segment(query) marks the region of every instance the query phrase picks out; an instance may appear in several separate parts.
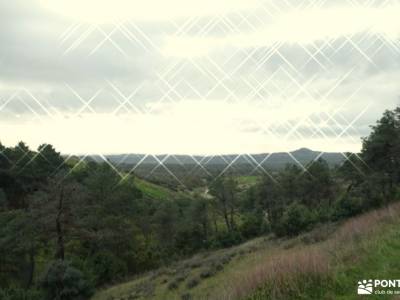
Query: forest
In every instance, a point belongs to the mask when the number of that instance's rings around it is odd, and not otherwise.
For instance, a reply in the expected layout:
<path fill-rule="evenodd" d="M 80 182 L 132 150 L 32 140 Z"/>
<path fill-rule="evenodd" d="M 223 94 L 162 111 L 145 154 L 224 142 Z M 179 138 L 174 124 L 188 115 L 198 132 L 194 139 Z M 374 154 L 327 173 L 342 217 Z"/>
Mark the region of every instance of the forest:
<path fill-rule="evenodd" d="M 174 190 L 162 182 L 152 183 L 107 160 L 102 162 L 74 157 L 68 159 L 49 144 L 43 144 L 35 151 L 22 142 L 9 148 L 0 143 L 0 299 L 21 300 L 57 299 L 61 300 L 88 299 L 99 289 L 128 279 L 199 253 L 238 245 L 256 237 L 271 235 L 278 238 L 295 236 L 331 222 L 342 222 L 351 217 L 388 205 L 400 197 L 400 107 L 393 110 L 387 110 L 371 129 L 371 133 L 363 139 L 361 153 L 347 153 L 345 162 L 332 167 L 322 157 L 311 161 L 304 168 L 295 164 L 288 164 L 283 168 L 267 174 L 255 176 L 231 173 L 193 180 L 192 185 Z"/>

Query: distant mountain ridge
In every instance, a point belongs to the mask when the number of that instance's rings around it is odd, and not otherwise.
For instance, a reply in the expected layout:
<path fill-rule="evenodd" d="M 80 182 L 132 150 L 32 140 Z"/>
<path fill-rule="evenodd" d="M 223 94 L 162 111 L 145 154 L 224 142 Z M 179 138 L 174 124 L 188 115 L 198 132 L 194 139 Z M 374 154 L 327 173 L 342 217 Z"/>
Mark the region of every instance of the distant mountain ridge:
<path fill-rule="evenodd" d="M 115 164 L 136 165 L 136 164 L 157 165 L 161 162 L 167 165 L 197 165 L 199 164 L 211 166 L 225 165 L 232 164 L 230 165 L 260 164 L 265 167 L 276 168 L 281 168 L 288 164 L 295 164 L 298 162 L 302 164 L 306 164 L 320 157 L 321 158 L 327 161 L 330 166 L 334 166 L 342 163 L 344 159 L 343 153 L 333 152 L 328 152 L 314 151 L 307 148 L 302 148 L 289 152 L 283 152 L 252 154 L 250 155 L 246 154 L 214 155 L 196 155 L 192 156 L 188 155 L 169 155 L 165 154 L 161 155 L 129 154 L 106 155 L 105 157 L 111 162 Z M 92 155 L 91 158 L 97 161 L 103 160 L 100 156 Z"/>

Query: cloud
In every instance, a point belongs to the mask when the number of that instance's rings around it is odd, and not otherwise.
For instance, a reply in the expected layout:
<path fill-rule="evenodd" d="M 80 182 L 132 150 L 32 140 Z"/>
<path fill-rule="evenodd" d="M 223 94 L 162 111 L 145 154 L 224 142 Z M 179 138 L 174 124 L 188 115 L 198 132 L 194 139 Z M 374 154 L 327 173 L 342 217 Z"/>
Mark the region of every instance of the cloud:
<path fill-rule="evenodd" d="M 172 0 L 168 1 L 152 0 L 143 1 L 137 0 L 115 0 L 111 1 L 107 0 L 87 0 L 83 1 L 75 0 L 42 0 L 41 2 L 44 7 L 54 12 L 73 18 L 78 21 L 83 22 L 87 22 L 100 24 L 105 23 L 111 23 L 123 20 L 144 21 L 167 21 L 179 18 L 194 17 L 202 17 L 212 15 L 217 15 L 230 13 L 236 11 L 240 11 L 249 9 L 253 9 L 258 6 L 258 1 L 252 0 L 221 0 L 217 1 L 211 0 L 204 0 L 200 1 L 194 0 Z"/>
<path fill-rule="evenodd" d="M 345 7 L 311 8 L 291 11 L 276 15 L 269 20 L 268 24 L 258 27 L 256 31 L 240 33 L 230 34 L 220 37 L 215 37 L 203 36 L 199 37 L 187 36 L 175 36 L 167 37 L 164 52 L 167 56 L 194 57 L 208 54 L 214 51 L 221 51 L 226 47 L 246 48 L 247 47 L 270 47 L 276 44 L 284 43 L 289 44 L 300 44 L 305 45 L 327 40 L 331 41 L 345 36 L 350 38 L 354 35 L 361 33 L 367 34 L 380 34 L 384 37 L 390 40 L 394 40 L 400 37 L 400 4 L 394 4 L 383 7 Z"/>
<path fill-rule="evenodd" d="M 135 152 L 146 153 L 202 154 L 245 153 L 280 151 L 288 149 L 294 149 L 295 145 L 313 147 L 316 140 L 323 140 L 326 149 L 333 148 L 344 151 L 349 148 L 358 150 L 358 141 L 344 144 L 330 143 L 324 135 L 319 134 L 306 141 L 299 139 L 303 134 L 311 135 L 316 128 L 321 127 L 320 120 L 313 123 L 309 117 L 315 115 L 322 116 L 324 108 L 313 105 L 305 99 L 277 109 L 271 109 L 267 103 L 261 103 L 257 106 L 246 103 L 234 103 L 229 104 L 222 100 L 214 99 L 210 100 L 187 100 L 176 103 L 168 103 L 148 104 L 148 113 L 126 113 L 115 115 L 108 113 L 99 113 L 95 114 L 85 113 L 67 116 L 45 116 L 30 121 L 22 122 L 18 119 L 0 127 L 1 132 L 13 131 L 14 135 L 3 142 L 14 144 L 20 139 L 26 140 L 29 144 L 37 146 L 44 142 L 52 143 L 65 152 L 76 153 L 96 153 L 100 152 L 115 153 Z M 255 130 L 248 130 L 252 124 Z M 291 132 L 297 125 L 299 128 Z M 281 119 L 284 114 L 286 119 Z M 40 131 L 40 135 L 34 133 Z"/>
<path fill-rule="evenodd" d="M 236 0 L 210 1 L 138 1 L 17 0 L 0 3 L 0 127 L 2 142 L 11 145 L 22 139 L 33 145 L 51 141 L 64 153 L 114 153 L 118 152 L 193 153 L 271 152 L 305 147 L 330 151 L 359 150 L 360 138 L 369 132 L 368 125 L 373 124 L 383 111 L 398 104 L 400 71 L 399 48 L 399 5 L 371 6 L 354 6 L 333 1 L 321 6 L 316 2 L 304 7 L 304 1 L 242 1 Z M 336 138 L 344 128 L 346 133 Z"/>

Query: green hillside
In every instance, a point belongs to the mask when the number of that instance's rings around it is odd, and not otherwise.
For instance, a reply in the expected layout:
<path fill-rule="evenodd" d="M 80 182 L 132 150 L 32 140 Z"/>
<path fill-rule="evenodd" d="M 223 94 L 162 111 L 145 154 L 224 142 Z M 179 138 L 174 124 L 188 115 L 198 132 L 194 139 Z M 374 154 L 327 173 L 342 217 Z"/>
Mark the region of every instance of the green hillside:
<path fill-rule="evenodd" d="M 150 182 L 139 178 L 135 178 L 135 183 L 137 187 L 144 195 L 153 199 L 162 200 L 170 199 L 176 196 L 177 193 L 174 191 L 165 187 Z"/>
<path fill-rule="evenodd" d="M 193 174 L 177 186 L 166 180 L 157 180 L 131 173 L 108 162 L 66 160 L 53 146 L 46 144 L 33 151 L 23 141 L 12 147 L 0 146 L 3 155 L 0 159 L 0 273 L 0 299 L 16 300 L 155 299 L 356 299 L 360 280 L 395 280 L 400 277 L 398 263 L 400 212 L 398 201 L 400 196 L 400 108 L 393 111 L 386 111 L 364 140 L 360 154 L 348 154 L 344 163 L 339 168 L 331 168 L 325 160 L 318 159 L 302 168 L 298 165 L 290 165 L 272 174 L 245 176 L 235 173 L 204 177 Z M 387 294 L 378 298 L 392 297 Z"/>
<path fill-rule="evenodd" d="M 92 299 L 97 300 L 122 299 L 295 299 L 358 299 L 356 294 L 357 282 L 362 279 L 375 278 L 391 279 L 400 277 L 400 263 L 398 254 L 400 249 L 400 204 L 394 204 L 389 207 L 373 211 L 348 220 L 341 224 L 333 224 L 325 225 L 309 233 L 290 239 L 277 239 L 270 237 L 258 238 L 238 246 L 213 252 L 202 253 L 168 267 L 162 268 L 123 284 L 98 292 Z M 370 296 L 370 299 L 390 299 L 390 296 Z"/>

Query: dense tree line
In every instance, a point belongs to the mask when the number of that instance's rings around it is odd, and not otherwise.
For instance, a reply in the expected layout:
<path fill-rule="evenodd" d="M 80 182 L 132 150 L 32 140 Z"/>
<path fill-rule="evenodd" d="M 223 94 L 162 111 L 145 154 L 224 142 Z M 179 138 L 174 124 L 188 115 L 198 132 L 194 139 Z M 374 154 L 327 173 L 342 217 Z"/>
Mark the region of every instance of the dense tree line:
<path fill-rule="evenodd" d="M 176 197 L 160 200 L 144 196 L 135 183 L 135 177 L 117 169 L 109 162 L 98 163 L 90 160 L 65 159 L 50 145 L 41 145 L 35 152 L 21 142 L 14 147 L 0 146 L 0 285 L 0 298 L 21 299 L 21 297 L 37 299 L 87 299 L 96 287 L 114 282 L 129 276 L 144 272 L 201 250 L 231 245 L 240 241 L 235 219 L 238 219 L 236 182 L 230 178 L 221 178 L 210 187 L 216 198 L 188 193 L 176 193 Z"/>
<path fill-rule="evenodd" d="M 344 164 L 333 169 L 321 158 L 311 162 L 307 166 L 289 165 L 279 172 L 263 177 L 254 185 L 244 188 L 240 186 L 236 176 L 222 176 L 210 178 L 205 193 L 196 191 L 197 185 L 204 185 L 204 180 L 193 179 L 193 191 L 178 194 L 170 199 L 155 199 L 145 195 L 135 182 L 135 176 L 127 173 L 108 162 L 99 163 L 88 160 L 70 159 L 66 160 L 51 145 L 43 144 L 35 152 L 22 142 L 14 147 L 6 147 L 0 144 L 0 299 L 87 299 L 97 287 L 161 266 L 175 260 L 203 250 L 229 246 L 260 235 L 271 233 L 277 236 L 293 236 L 324 222 L 335 222 L 373 208 L 385 205 L 399 196 L 400 171 L 400 108 L 391 111 L 387 111 L 372 129 L 371 134 L 363 140 L 362 151 L 357 154 L 347 154 Z"/>
<path fill-rule="evenodd" d="M 386 204 L 399 198 L 400 170 L 400 107 L 392 111 L 386 111 L 376 125 L 372 127 L 371 134 L 363 140 L 361 153 L 347 153 L 345 162 L 333 170 L 329 168 L 326 162 L 320 159 L 312 162 L 303 169 L 296 165 L 289 165 L 274 178 L 265 176 L 261 182 L 250 190 L 247 196 L 249 204 L 247 206 L 253 209 L 259 207 L 265 212 L 272 230 L 277 236 L 288 235 L 295 235 L 320 223 L 339 220 Z"/>

